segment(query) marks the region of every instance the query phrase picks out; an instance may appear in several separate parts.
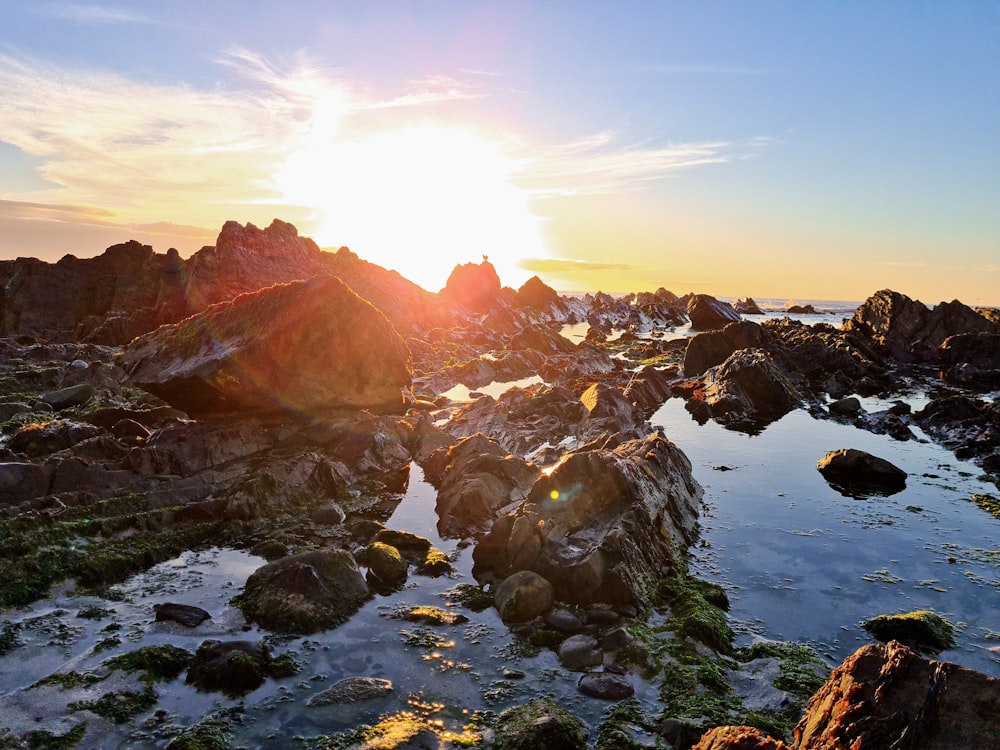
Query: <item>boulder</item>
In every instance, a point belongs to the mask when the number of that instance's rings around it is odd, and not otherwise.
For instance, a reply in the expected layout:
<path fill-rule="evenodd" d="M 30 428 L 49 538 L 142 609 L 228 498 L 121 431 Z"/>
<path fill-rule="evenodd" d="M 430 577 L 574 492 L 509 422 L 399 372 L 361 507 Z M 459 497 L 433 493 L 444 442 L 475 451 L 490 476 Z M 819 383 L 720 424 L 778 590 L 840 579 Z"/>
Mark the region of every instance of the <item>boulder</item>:
<path fill-rule="evenodd" d="M 337 704 L 354 704 L 373 700 L 390 694 L 393 690 L 393 684 L 390 680 L 363 676 L 356 676 L 342 679 L 309 699 L 306 705 L 310 707 L 316 707 Z"/>
<path fill-rule="evenodd" d="M 288 676 L 296 671 L 296 666 L 287 658 L 273 659 L 266 644 L 247 641 L 230 641 L 206 640 L 199 647 L 191 661 L 185 681 L 205 691 L 220 691 L 231 697 L 243 696 L 259 687 L 267 676 L 279 678 Z"/>
<path fill-rule="evenodd" d="M 979 332 L 959 334 L 949 337 L 942 342 L 938 350 L 938 357 L 942 370 L 942 377 L 946 382 L 962 387 L 980 390 L 991 390 L 1000 386 L 1000 333 Z"/>
<path fill-rule="evenodd" d="M 766 350 L 757 349 L 742 349 L 735 352 L 720 365 L 709 369 L 703 376 L 704 385 L 703 402 L 709 416 L 734 429 L 745 429 L 753 431 L 779 418 L 799 405 L 802 396 Z"/>
<path fill-rule="evenodd" d="M 733 305 L 734 310 L 741 315 L 753 314 L 751 315 L 761 315 L 764 313 L 752 297 L 748 297 L 745 299 L 738 299 Z"/>
<path fill-rule="evenodd" d="M 323 276 L 309 280 L 278 285 L 211 308 L 174 325 L 164 326 L 130 343 L 121 361 L 130 373 L 130 381 L 190 414 L 286 410 L 309 412 L 340 407 L 402 411 L 402 391 L 411 384 L 407 348 L 384 316 L 335 277 Z"/>
<path fill-rule="evenodd" d="M 660 569 L 672 559 L 672 549 L 694 541 L 702 489 L 692 477 L 690 463 L 683 453 L 661 435 L 655 433 L 645 439 L 625 442 L 613 450 L 595 450 L 571 453 L 550 472 L 539 477 L 524 504 L 515 513 L 499 518 L 473 551 L 476 578 L 504 577 L 517 570 L 534 570 L 553 583 L 561 600 L 573 603 L 607 602 L 613 604 L 648 603 L 652 584 Z"/>
<path fill-rule="evenodd" d="M 90 383 L 82 383 L 47 393 L 41 396 L 40 401 L 47 404 L 57 411 L 86 404 L 95 394 L 95 388 Z"/>
<path fill-rule="evenodd" d="M 436 505 L 439 518 L 438 531 L 444 537 L 465 537 L 475 530 L 485 530 L 494 518 L 524 500 L 540 473 L 538 467 L 502 449 L 498 443 L 478 433 L 461 440 L 447 451 L 447 465 L 440 482 Z"/>
<path fill-rule="evenodd" d="M 831 402 L 828 406 L 830 413 L 837 416 L 850 417 L 856 416 L 861 413 L 862 408 L 860 400 L 856 397 L 851 396 L 842 398 Z"/>
<path fill-rule="evenodd" d="M 501 283 L 493 265 L 485 258 L 481 264 L 470 263 L 457 265 L 450 274 L 445 286 L 439 293 L 440 300 L 450 305 L 460 305 L 474 312 L 483 312 L 494 306 L 501 291 Z"/>
<path fill-rule="evenodd" d="M 938 357 L 938 347 L 949 337 L 957 334 L 982 332 L 995 333 L 997 328 L 986 318 L 956 300 L 949 303 L 941 303 L 932 309 L 900 293 L 889 290 L 881 290 L 870 297 L 856 310 L 853 316 L 844 326 L 845 331 L 867 340 L 880 351 L 901 362 L 935 362 Z"/>
<path fill-rule="evenodd" d="M 404 583 L 407 577 L 408 564 L 396 548 L 380 542 L 373 542 L 364 552 L 363 562 L 368 568 L 368 578 L 373 587 L 382 589 L 395 587 Z"/>
<path fill-rule="evenodd" d="M 631 697 L 635 691 L 634 687 L 626 676 L 615 672 L 603 671 L 601 672 L 591 672 L 583 675 L 578 682 L 578 689 L 585 695 L 604 700 L 619 701 Z"/>
<path fill-rule="evenodd" d="M 817 468 L 827 481 L 837 490 L 848 496 L 871 494 L 895 494 L 905 488 L 907 473 L 889 462 L 858 449 L 841 449 L 827 453 L 817 464 Z"/>
<path fill-rule="evenodd" d="M 920 652 L 933 655 L 954 646 L 954 628 L 948 621 L 933 611 L 919 610 L 902 614 L 892 615 L 880 615 L 863 623 L 863 627 L 879 641 L 884 642 L 897 641 Z"/>
<path fill-rule="evenodd" d="M 204 621 L 211 618 L 210 613 L 199 607 L 192 605 L 173 603 L 154 604 L 155 620 L 160 621 L 175 622 L 189 628 L 195 627 Z"/>
<path fill-rule="evenodd" d="M 553 587 L 547 580 L 533 571 L 523 570 L 510 575 L 499 584 L 494 595 L 494 600 L 497 611 L 505 621 L 516 623 L 529 621 L 544 614 L 551 607 L 553 600 Z"/>
<path fill-rule="evenodd" d="M 61 419 L 43 423 L 30 423 L 19 428 L 9 440 L 7 446 L 12 452 L 35 458 L 50 454 L 70 447 L 101 434 L 102 430 L 94 425 Z"/>
<path fill-rule="evenodd" d="M 786 308 L 785 312 L 790 315 L 816 315 L 817 312 L 813 305 L 809 304 L 803 305 L 793 304 Z"/>
<path fill-rule="evenodd" d="M 730 305 L 706 294 L 697 294 L 690 297 L 687 303 L 687 314 L 690 319 L 692 330 L 708 330 L 721 328 L 730 323 L 741 320 L 740 314 L 733 309 Z"/>
<path fill-rule="evenodd" d="M 528 748 L 551 750 L 586 750 L 589 733 L 587 724 L 550 698 L 539 697 L 505 710 L 500 714 L 494 727 L 495 736 L 491 746 L 492 750 L 524 750 Z"/>
<path fill-rule="evenodd" d="M 354 558 L 349 552 L 338 550 L 320 550 L 282 558 L 258 568 L 248 579 L 238 605 L 248 620 L 275 632 L 306 634 L 334 627 L 342 623 L 371 596 L 371 592 Z"/>
<path fill-rule="evenodd" d="M 562 302 L 557 292 L 546 284 L 537 276 L 531 276 L 517 291 L 516 301 L 519 306 L 526 307 L 539 312 L 560 311 L 562 307 Z"/>
<path fill-rule="evenodd" d="M 698 377 L 710 368 L 722 363 L 735 352 L 741 349 L 756 348 L 767 348 L 774 337 L 768 330 L 750 321 L 741 321 L 727 324 L 720 329 L 699 333 L 691 338 L 685 351 L 683 367 L 685 377 Z"/>
<path fill-rule="evenodd" d="M 588 668 L 601 665 L 603 661 L 603 652 L 596 638 L 590 635 L 580 634 L 570 636 L 559 645 L 557 653 L 562 666 L 571 671 L 584 671 Z"/>

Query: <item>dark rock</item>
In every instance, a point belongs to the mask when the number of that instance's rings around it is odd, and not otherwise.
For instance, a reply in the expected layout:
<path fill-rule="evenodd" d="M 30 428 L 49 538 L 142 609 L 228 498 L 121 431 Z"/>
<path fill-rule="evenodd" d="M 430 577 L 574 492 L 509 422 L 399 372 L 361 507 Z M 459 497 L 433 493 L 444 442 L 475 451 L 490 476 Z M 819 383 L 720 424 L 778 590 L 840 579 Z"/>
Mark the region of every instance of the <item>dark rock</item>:
<path fill-rule="evenodd" d="M 774 338 L 768 329 L 750 321 L 731 322 L 720 329 L 700 333 L 691 338 L 685 351 L 683 368 L 685 377 L 695 377 L 702 374 L 711 367 L 721 364 L 737 350 L 752 348 L 768 348 Z"/>
<path fill-rule="evenodd" d="M 514 351 L 525 350 L 532 350 L 551 355 L 556 354 L 573 354 L 579 346 L 563 336 L 556 330 L 545 324 L 537 324 L 525 327 L 516 333 L 510 341 L 509 348 Z"/>
<path fill-rule="evenodd" d="M 585 671 L 588 667 L 599 666 L 603 661 L 603 654 L 600 645 L 595 637 L 583 634 L 577 634 L 565 639 L 559 646 L 558 655 L 561 665 L 571 671 Z"/>
<path fill-rule="evenodd" d="M 0 422 L 5 422 L 17 415 L 30 412 L 32 408 L 30 404 L 15 402 L 5 402 L 0 404 Z"/>
<path fill-rule="evenodd" d="M 954 646 L 954 627 L 940 615 L 928 610 L 920 610 L 903 614 L 893 615 L 880 615 L 863 623 L 864 628 L 877 639 L 882 642 L 897 641 L 920 652 L 933 655 Z"/>
<path fill-rule="evenodd" d="M 393 587 L 399 586 L 406 580 L 408 567 L 407 562 L 396 548 L 380 542 L 374 542 L 364 551 L 363 563 L 368 566 L 368 579 L 376 588 Z"/>
<path fill-rule="evenodd" d="M 346 514 L 339 504 L 334 501 L 329 501 L 311 511 L 310 518 L 316 524 L 338 526 L 343 523 L 346 518 Z"/>
<path fill-rule="evenodd" d="M 893 494 L 904 489 L 907 476 L 905 472 L 887 461 L 857 449 L 840 449 L 829 453 L 818 462 L 817 467 L 826 480 L 836 489 L 849 496 L 853 496 L 857 493 Z"/>
<path fill-rule="evenodd" d="M 549 698 L 539 697 L 503 711 L 498 718 L 494 728 L 495 737 L 491 747 L 495 750 L 524 750 L 531 748 L 550 750 L 584 750 L 587 746 L 589 731 L 586 723 Z"/>
<path fill-rule="evenodd" d="M 385 528 L 378 531 L 373 541 L 394 547 L 404 554 L 424 555 L 433 547 L 429 539 L 410 532 Z"/>
<path fill-rule="evenodd" d="M 500 616 L 507 622 L 527 622 L 543 614 L 551 607 L 553 599 L 553 587 L 547 580 L 533 571 L 523 570 L 506 577 L 499 585 L 494 595 L 495 605 Z"/>
<path fill-rule="evenodd" d="M 591 672 L 583 675 L 578 682 L 578 688 L 583 694 L 599 699 L 616 701 L 631 697 L 636 690 L 626 676 L 613 672 L 603 672 Z"/>
<path fill-rule="evenodd" d="M 692 330 L 708 330 L 721 328 L 730 323 L 741 320 L 740 315 L 727 303 L 718 300 L 710 295 L 698 294 L 690 297 L 687 303 L 687 314 L 690 319 Z"/>
<path fill-rule="evenodd" d="M 90 383 L 83 383 L 71 386 L 44 394 L 40 400 L 49 405 L 56 411 L 86 404 L 95 394 L 95 388 Z"/>
<path fill-rule="evenodd" d="M 844 326 L 844 330 L 866 339 L 879 350 L 901 362 L 935 362 L 938 357 L 938 347 L 949 337 L 957 334 L 982 332 L 995 333 L 997 329 L 989 320 L 956 300 L 950 303 L 941 303 L 931 310 L 922 303 L 897 292 L 882 290 L 869 297 L 855 312 L 852 318 Z"/>
<path fill-rule="evenodd" d="M 556 607 L 545 613 L 544 620 L 547 626 L 557 631 L 567 633 L 575 633 L 581 631 L 584 625 L 581 619 L 568 610 L 560 607 Z"/>
<path fill-rule="evenodd" d="M 632 643 L 634 639 L 625 627 L 616 627 L 603 635 L 601 639 L 601 647 L 607 651 L 617 651 Z"/>
<path fill-rule="evenodd" d="M 191 414 L 234 411 L 288 410 L 306 412 L 341 407 L 399 411 L 403 408 L 402 390 L 410 385 L 409 355 L 404 343 L 383 315 L 336 278 L 327 276 L 275 286 L 215 307 L 172 326 L 165 326 L 136 340 L 127 347 L 122 362 L 129 372 L 132 382 Z"/>
<path fill-rule="evenodd" d="M 517 291 L 517 305 L 524 307 L 528 307 L 540 312 L 553 310 L 558 311 L 562 308 L 562 302 L 557 292 L 546 284 L 537 276 L 533 276 L 524 283 Z"/>
<path fill-rule="evenodd" d="M 830 403 L 828 406 L 830 413 L 837 416 L 852 417 L 857 416 L 861 411 L 861 403 L 859 399 L 853 396 L 839 399 Z"/>
<path fill-rule="evenodd" d="M 334 627 L 342 623 L 372 595 L 369 588 L 352 555 L 346 551 L 334 550 L 322 550 L 282 558 L 258 568 L 249 578 L 238 604 L 248 620 L 276 632 L 307 634 Z"/>
<path fill-rule="evenodd" d="M 121 440 L 145 440 L 151 435 L 150 430 L 140 423 L 132 419 L 125 418 L 120 420 L 113 425 L 112 432 L 117 439 Z"/>
<path fill-rule="evenodd" d="M 785 312 L 791 315 L 805 315 L 803 314 L 813 315 L 817 314 L 817 312 L 813 305 L 809 304 L 803 305 L 799 305 L 792 305 L 786 308 Z"/>
<path fill-rule="evenodd" d="M 380 698 L 390 694 L 394 689 L 391 680 L 362 676 L 355 676 L 342 679 L 309 699 L 306 705 L 310 707 L 316 707 L 337 704 L 356 704 Z"/>
<path fill-rule="evenodd" d="M 206 691 L 219 690 L 231 697 L 246 695 L 261 685 L 267 676 L 279 677 L 288 676 L 287 663 L 274 661 L 266 644 L 247 641 L 230 641 L 206 640 L 199 647 L 192 660 L 187 673 L 186 682 Z"/>
<path fill-rule="evenodd" d="M 155 621 L 169 621 L 178 623 L 189 628 L 195 627 L 204 621 L 211 618 L 210 613 L 199 607 L 191 605 L 174 603 L 154 604 Z"/>
<path fill-rule="evenodd" d="M 704 376 L 703 402 L 710 416 L 733 428 L 755 430 L 766 424 L 779 418 L 799 405 L 801 396 L 790 380 L 775 363 L 769 352 L 758 349 L 742 349 L 735 352 L 722 364 L 709 369 Z"/>
<path fill-rule="evenodd" d="M 12 452 L 32 457 L 44 456 L 76 445 L 100 434 L 101 429 L 92 425 L 65 420 L 55 420 L 50 422 L 28 424 L 19 428 L 9 440 L 7 446 Z"/>
<path fill-rule="evenodd" d="M 1000 333 L 979 332 L 953 335 L 944 340 L 937 351 L 942 370 L 942 377 L 946 382 L 963 387 L 981 390 L 989 390 L 1000 387 Z"/>
<path fill-rule="evenodd" d="M 762 315 L 763 312 L 753 298 L 749 297 L 745 299 L 738 299 L 733 305 L 734 310 L 738 313 L 742 315 L 750 314 L 755 315 Z"/>

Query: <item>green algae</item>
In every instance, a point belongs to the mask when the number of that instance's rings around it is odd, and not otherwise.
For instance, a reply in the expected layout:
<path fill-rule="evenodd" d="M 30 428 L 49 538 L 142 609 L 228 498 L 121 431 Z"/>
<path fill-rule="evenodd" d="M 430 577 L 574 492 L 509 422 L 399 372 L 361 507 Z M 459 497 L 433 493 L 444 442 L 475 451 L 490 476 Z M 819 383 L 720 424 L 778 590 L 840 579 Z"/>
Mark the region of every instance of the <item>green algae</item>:
<path fill-rule="evenodd" d="M 698 641 L 723 654 L 732 654 L 734 633 L 727 621 L 724 611 L 728 609 L 728 597 L 720 586 L 687 575 L 686 566 L 676 562 L 671 574 L 660 581 L 658 595 L 670 608 L 671 613 L 666 626 L 680 637 Z"/>
<path fill-rule="evenodd" d="M 116 724 L 122 724 L 153 707 L 156 702 L 156 695 L 151 686 L 145 685 L 141 691 L 112 691 L 104 694 L 95 701 L 74 701 L 69 704 L 69 708 L 73 711 L 88 710 Z"/>
<path fill-rule="evenodd" d="M 187 650 L 168 644 L 154 646 L 147 646 L 109 659 L 105 664 L 111 668 L 121 670 L 127 673 L 143 672 L 141 679 L 147 682 L 165 682 L 177 678 L 189 665 L 193 655 Z"/>
<path fill-rule="evenodd" d="M 991 495 L 976 493 L 970 497 L 975 504 L 995 517 L 1000 518 L 1000 499 Z"/>
<path fill-rule="evenodd" d="M 493 595 L 480 587 L 472 584 L 461 583 L 454 586 L 441 594 L 448 602 L 460 604 L 473 612 L 481 612 L 493 606 Z"/>
<path fill-rule="evenodd" d="M 830 672 L 829 668 L 810 647 L 795 643 L 773 642 L 758 642 L 737 652 L 736 658 L 744 663 L 761 658 L 775 658 L 779 665 L 779 675 L 774 681 L 774 687 L 792 694 L 801 699 L 808 699 L 823 685 Z"/>
<path fill-rule="evenodd" d="M 944 618 L 931 610 L 919 610 L 895 615 L 880 615 L 863 623 L 863 627 L 873 636 L 880 641 L 885 642 L 896 640 L 921 652 L 929 654 L 935 654 L 954 646 L 954 626 Z"/>
<path fill-rule="evenodd" d="M 37 688 L 48 685 L 55 685 L 65 690 L 85 688 L 102 681 L 106 679 L 107 675 L 98 675 L 91 672 L 82 672 L 70 671 L 68 672 L 52 674 L 34 683 L 29 689 Z"/>

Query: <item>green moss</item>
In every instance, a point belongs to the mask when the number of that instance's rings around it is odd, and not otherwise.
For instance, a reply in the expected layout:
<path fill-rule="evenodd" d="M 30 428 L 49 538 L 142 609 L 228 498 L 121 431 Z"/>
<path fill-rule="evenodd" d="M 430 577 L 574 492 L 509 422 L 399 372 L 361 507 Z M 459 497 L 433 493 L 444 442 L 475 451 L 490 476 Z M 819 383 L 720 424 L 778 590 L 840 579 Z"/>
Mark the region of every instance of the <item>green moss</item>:
<path fill-rule="evenodd" d="M 28 732 L 25 736 L 25 744 L 28 750 L 65 750 L 76 747 L 83 738 L 86 732 L 87 722 L 80 722 L 67 732 L 61 735 L 52 733 L 45 730 L 35 730 Z"/>
<path fill-rule="evenodd" d="M 156 693 L 147 684 L 141 692 L 127 691 L 105 693 L 98 699 L 94 701 L 77 701 L 69 704 L 69 708 L 73 711 L 89 710 L 96 714 L 117 724 L 122 724 L 153 707 L 156 701 Z"/>
<path fill-rule="evenodd" d="M 657 729 L 652 719 L 638 700 L 631 698 L 619 703 L 612 708 L 598 727 L 598 738 L 594 750 L 638 750 L 650 746 L 645 742 L 641 742 L 636 739 L 637 730 L 641 730 L 647 735 L 656 735 Z"/>
<path fill-rule="evenodd" d="M 925 653 L 934 654 L 954 646 L 954 626 L 944 618 L 930 610 L 919 610 L 903 614 L 893 615 L 881 615 L 863 623 L 863 627 L 877 639 L 883 642 L 897 640 L 912 648 Z"/>
<path fill-rule="evenodd" d="M 1000 499 L 988 494 L 979 494 L 977 493 L 972 495 L 972 501 L 981 508 L 996 517 L 1000 519 Z"/>
<path fill-rule="evenodd" d="M 188 667 L 193 656 L 190 651 L 167 644 L 166 645 L 148 646 L 109 659 L 106 663 L 109 667 L 130 673 L 143 672 L 143 679 L 149 682 L 166 682 L 174 679 Z"/>
<path fill-rule="evenodd" d="M 89 605 L 80 609 L 77 614 L 77 618 L 99 620 L 104 619 L 113 615 L 113 611 L 111 609 L 94 605 Z"/>
<path fill-rule="evenodd" d="M 682 563 L 676 563 L 671 574 L 660 582 L 658 595 L 672 610 L 666 626 L 682 637 L 698 641 L 723 654 L 732 654 L 734 634 L 720 605 L 728 608 L 728 599 L 721 587 L 688 575 Z"/>
<path fill-rule="evenodd" d="M 474 612 L 481 612 L 493 606 L 493 596 L 478 586 L 462 583 L 450 588 L 442 594 L 447 601 L 460 604 Z"/>
<path fill-rule="evenodd" d="M 173 739 L 167 746 L 167 750 L 227 750 L 230 746 L 230 733 L 221 727 L 212 725 L 197 724 L 183 731 Z"/>
<path fill-rule="evenodd" d="M 773 642 L 760 642 L 738 651 L 736 658 L 743 663 L 768 657 L 777 659 L 779 666 L 779 675 L 773 683 L 776 688 L 790 693 L 801 699 L 808 699 L 823 685 L 831 669 L 807 646 L 793 643 Z"/>
<path fill-rule="evenodd" d="M 71 671 L 69 672 L 52 674 L 42 679 L 31 685 L 29 689 L 35 688 L 47 685 L 55 685 L 65 690 L 72 689 L 76 689 L 88 687 L 101 681 L 107 676 L 99 676 L 90 672 L 82 672 Z"/>

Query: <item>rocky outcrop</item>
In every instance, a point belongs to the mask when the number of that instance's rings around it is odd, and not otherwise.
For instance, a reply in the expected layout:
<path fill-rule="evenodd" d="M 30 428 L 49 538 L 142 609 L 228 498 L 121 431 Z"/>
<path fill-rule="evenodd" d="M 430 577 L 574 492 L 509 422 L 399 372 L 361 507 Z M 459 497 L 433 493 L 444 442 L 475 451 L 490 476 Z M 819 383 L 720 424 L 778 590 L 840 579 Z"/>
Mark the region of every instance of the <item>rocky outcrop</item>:
<path fill-rule="evenodd" d="M 174 325 L 162 327 L 130 343 L 122 360 L 133 383 L 190 414 L 286 410 L 302 412 L 344 407 L 402 411 L 404 389 L 410 385 L 409 352 L 386 318 L 336 277 L 322 276 L 306 281 L 274 286 L 217 306 Z"/>
<path fill-rule="evenodd" d="M 938 350 L 938 357 L 942 370 L 942 378 L 948 383 L 962 387 L 980 390 L 990 390 L 1000 387 L 1000 333 L 979 332 L 958 334 L 949 337 L 942 342 Z"/>
<path fill-rule="evenodd" d="M 647 603 L 654 574 L 672 559 L 673 550 L 692 542 L 696 535 L 698 507 L 703 490 L 692 477 L 690 463 L 681 451 L 659 434 L 641 440 L 626 442 L 613 451 L 597 450 L 569 454 L 550 474 L 540 476 L 522 507 L 512 514 L 499 518 L 473 551 L 477 578 L 501 578 L 519 570 L 532 570 L 551 581 L 561 600 L 577 603 L 603 602 L 616 604 Z"/>
<path fill-rule="evenodd" d="M 963 333 L 996 333 L 996 327 L 984 317 L 956 300 L 949 303 L 941 303 L 932 309 L 900 293 L 889 290 L 882 290 L 869 297 L 855 312 L 853 316 L 844 326 L 844 330 L 870 342 L 876 349 L 903 363 L 937 361 L 939 346 L 950 336 Z"/>
<path fill-rule="evenodd" d="M 1000 448 L 1000 403 L 962 395 L 953 395 L 934 399 L 912 417 L 922 429 L 955 451 L 959 458 L 973 458 L 988 455 Z"/>
<path fill-rule="evenodd" d="M 735 352 L 720 365 L 709 369 L 703 376 L 704 387 L 688 401 L 687 407 L 695 417 L 703 420 L 711 417 L 733 429 L 755 432 L 800 405 L 801 396 L 790 380 L 776 364 L 769 353 L 760 349 L 742 349 Z"/>
<path fill-rule="evenodd" d="M 263 566 L 251 574 L 239 599 L 238 605 L 248 620 L 274 632 L 307 634 L 335 627 L 343 622 L 371 596 L 371 592 L 354 558 L 349 552 L 337 550 L 322 550 L 283 558 Z"/>
<path fill-rule="evenodd" d="M 730 323 L 741 320 L 740 314 L 735 311 L 730 305 L 706 294 L 697 294 L 690 297 L 687 303 L 687 312 L 693 330 L 708 330 L 721 328 Z"/>
<path fill-rule="evenodd" d="M 501 712 L 494 728 L 495 736 L 491 746 L 494 750 L 523 750 L 527 748 L 535 748 L 549 750 L 585 750 L 590 732 L 585 723 L 565 708 L 548 698 L 536 698 Z"/>
<path fill-rule="evenodd" d="M 538 312 L 545 313 L 555 316 L 564 310 L 564 304 L 556 291 L 547 285 L 537 276 L 531 276 L 517 291 L 516 304 L 521 307 L 529 308 Z"/>
<path fill-rule="evenodd" d="M 738 313 L 742 315 L 761 315 L 764 313 L 752 297 L 748 297 L 745 299 L 738 299 L 733 305 L 733 309 Z"/>
<path fill-rule="evenodd" d="M 907 476 L 905 472 L 886 460 L 857 449 L 840 449 L 829 453 L 818 462 L 817 468 L 827 481 L 839 491 L 849 496 L 876 494 L 890 495 L 905 489 Z"/>
<path fill-rule="evenodd" d="M 448 304 L 460 305 L 473 312 L 484 312 L 495 304 L 501 290 L 501 283 L 493 265 L 484 257 L 482 264 L 469 263 L 456 266 L 450 274 L 445 286 L 439 293 L 439 297 Z"/>
<path fill-rule="evenodd" d="M 273 658 L 267 645 L 248 641 L 230 641 L 206 640 L 200 646 L 191 661 L 185 681 L 205 691 L 220 691 L 231 697 L 242 696 L 254 690 L 261 685 L 268 676 L 275 678 L 288 677 L 297 670 L 293 660 L 287 657 Z"/>
<path fill-rule="evenodd" d="M 731 355 L 740 349 L 757 348 L 767 348 L 772 345 L 775 338 L 771 332 L 757 324 L 749 321 L 732 322 L 719 329 L 700 333 L 691 338 L 685 351 L 683 369 L 685 377 L 698 377 L 711 367 L 721 364 Z"/>
<path fill-rule="evenodd" d="M 693 746 L 692 750 L 792 750 L 783 742 L 769 737 L 756 728 L 744 726 L 725 726 L 711 729 L 703 735 L 697 744 Z"/>

